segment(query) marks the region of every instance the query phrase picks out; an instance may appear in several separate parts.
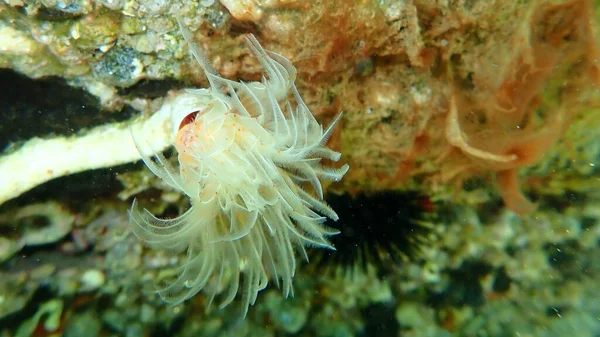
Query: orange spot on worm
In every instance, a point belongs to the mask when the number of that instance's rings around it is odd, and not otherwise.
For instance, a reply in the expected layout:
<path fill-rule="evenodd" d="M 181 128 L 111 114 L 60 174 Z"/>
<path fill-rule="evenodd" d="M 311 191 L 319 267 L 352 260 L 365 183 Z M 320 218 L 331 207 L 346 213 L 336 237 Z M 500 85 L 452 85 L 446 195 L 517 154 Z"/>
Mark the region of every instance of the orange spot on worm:
<path fill-rule="evenodd" d="M 178 130 L 180 130 L 187 125 L 195 121 L 195 119 L 199 111 L 195 111 L 187 115 L 186 116 L 181 122 L 179 126 Z"/>

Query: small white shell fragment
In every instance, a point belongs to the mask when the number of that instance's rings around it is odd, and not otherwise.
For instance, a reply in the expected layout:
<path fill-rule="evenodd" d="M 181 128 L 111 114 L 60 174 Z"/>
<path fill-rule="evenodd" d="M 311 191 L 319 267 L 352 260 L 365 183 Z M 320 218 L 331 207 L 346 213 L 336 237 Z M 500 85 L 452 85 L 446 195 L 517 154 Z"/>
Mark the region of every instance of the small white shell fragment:
<path fill-rule="evenodd" d="M 97 269 L 90 269 L 82 274 L 80 281 L 81 283 L 81 291 L 92 291 L 97 289 L 104 285 L 106 277 L 103 272 Z"/>
<path fill-rule="evenodd" d="M 243 21 L 251 21 L 255 22 L 261 20 L 263 13 L 263 11 L 259 4 L 257 0 L 220 0 L 221 4 L 226 7 L 232 16 L 236 19 Z"/>

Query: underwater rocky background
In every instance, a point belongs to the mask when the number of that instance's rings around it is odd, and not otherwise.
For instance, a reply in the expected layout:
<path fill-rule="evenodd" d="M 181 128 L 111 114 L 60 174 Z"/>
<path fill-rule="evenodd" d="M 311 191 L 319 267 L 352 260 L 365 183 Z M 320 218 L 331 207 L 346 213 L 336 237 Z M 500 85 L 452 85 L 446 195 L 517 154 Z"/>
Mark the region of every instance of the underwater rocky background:
<path fill-rule="evenodd" d="M 600 2 L 594 0 L 458 1 L 226 0 L 180 1 L 172 0 L 2 0 L 0 8 L 0 201 L 0 337 L 53 336 L 472 336 L 597 336 L 600 332 L 600 310 L 597 286 L 600 276 L 600 92 L 598 87 Z M 298 70 L 297 88 L 319 121 L 327 125 L 340 110 L 344 118 L 329 143 L 352 168 L 343 180 L 327 186 L 327 200 L 340 215 L 340 221 L 327 224 L 342 231 L 332 239 L 338 251 L 310 250 L 310 262 L 300 265 L 294 280 L 294 297 L 285 299 L 273 284 L 263 291 L 242 322 L 234 306 L 207 309 L 203 293 L 177 306 L 168 306 L 153 292 L 156 279 L 174 272 L 182 257 L 148 249 L 131 233 L 127 212 L 135 196 L 155 214 L 171 218 L 186 210 L 189 202 L 160 182 L 139 161 L 87 167 L 53 152 L 50 157 L 68 169 L 17 192 L 9 182 L 28 179 L 20 168 L 45 165 L 34 160 L 13 164 L 32 138 L 41 145 L 57 138 L 75 142 L 100 127 L 125 129 L 133 122 L 150 116 L 185 87 L 207 87 L 206 77 L 193 61 L 177 27 L 176 15 L 196 30 L 193 37 L 209 51 L 212 64 L 227 79 L 259 80 L 262 71 L 243 44 L 244 35 L 253 32 L 265 48 L 286 56 Z"/>

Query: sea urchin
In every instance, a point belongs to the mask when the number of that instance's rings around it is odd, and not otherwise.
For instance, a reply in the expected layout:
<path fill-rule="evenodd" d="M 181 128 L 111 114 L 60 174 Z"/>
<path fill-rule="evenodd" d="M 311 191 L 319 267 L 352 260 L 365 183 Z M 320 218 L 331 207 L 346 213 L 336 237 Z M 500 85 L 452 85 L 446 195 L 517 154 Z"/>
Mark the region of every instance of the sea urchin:
<path fill-rule="evenodd" d="M 380 269 L 388 267 L 390 262 L 395 263 L 417 258 L 424 245 L 428 242 L 431 232 L 431 223 L 433 204 L 429 197 L 415 191 L 397 191 L 387 190 L 367 194 L 362 192 L 354 196 L 347 193 L 341 195 L 329 194 L 326 199 L 331 206 L 340 214 L 340 220 L 336 222 L 330 222 L 326 224 L 340 231 L 340 235 L 332 236 L 331 241 L 337 251 L 314 252 L 314 258 L 317 265 L 327 270 L 338 268 L 353 271 L 358 268 L 365 269 L 368 264 L 372 264 Z"/>

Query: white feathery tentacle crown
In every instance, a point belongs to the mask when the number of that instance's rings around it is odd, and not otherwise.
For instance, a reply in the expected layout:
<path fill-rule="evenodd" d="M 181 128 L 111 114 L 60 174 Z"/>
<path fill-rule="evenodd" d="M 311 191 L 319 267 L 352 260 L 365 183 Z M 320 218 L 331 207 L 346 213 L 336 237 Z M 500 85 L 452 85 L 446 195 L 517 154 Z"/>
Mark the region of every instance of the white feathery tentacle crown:
<path fill-rule="evenodd" d="M 327 147 L 327 141 L 341 116 L 341 112 L 325 130 L 316 120 L 300 96 L 295 86 L 296 70 L 289 60 L 278 54 L 264 50 L 252 34 L 245 41 L 266 72 L 261 82 L 235 82 L 219 76 L 202 48 L 194 42 L 192 35 L 178 19 L 181 31 L 193 55 L 203 69 L 210 83 L 210 89 L 188 89 L 182 101 L 181 110 L 174 109 L 172 117 L 179 168 L 172 166 L 162 154 L 153 152 L 142 140 L 134 138 L 143 159 L 150 170 L 173 188 L 188 196 L 192 207 L 175 219 L 159 219 L 146 210 L 140 210 L 134 200 L 130 215 L 134 233 L 149 246 L 174 252 L 187 252 L 184 263 L 172 278 L 159 280 L 158 294 L 169 303 L 178 304 L 202 291 L 207 295 L 209 305 L 218 294 L 222 307 L 229 305 L 240 293 L 242 300 L 242 316 L 246 315 L 248 307 L 254 303 L 259 293 L 271 279 L 282 288 L 285 296 L 293 293 L 292 281 L 296 268 L 296 252 L 306 258 L 306 245 L 334 249 L 326 238 L 338 232 L 323 225 L 327 217 L 335 220 L 339 217 L 323 200 L 321 179 L 340 180 L 349 169 L 348 164 L 336 169 L 321 165 L 322 158 L 339 161 L 341 154 Z"/>

